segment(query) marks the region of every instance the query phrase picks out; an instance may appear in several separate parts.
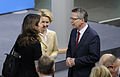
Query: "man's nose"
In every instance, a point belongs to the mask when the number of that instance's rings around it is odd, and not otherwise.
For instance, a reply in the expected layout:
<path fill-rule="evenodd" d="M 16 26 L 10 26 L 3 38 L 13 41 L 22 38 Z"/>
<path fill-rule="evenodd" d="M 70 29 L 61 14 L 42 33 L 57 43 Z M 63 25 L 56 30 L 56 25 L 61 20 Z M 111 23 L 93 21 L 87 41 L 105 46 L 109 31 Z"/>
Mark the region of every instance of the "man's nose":
<path fill-rule="evenodd" d="M 74 23 L 72 20 L 71 23 Z"/>
<path fill-rule="evenodd" d="M 75 21 L 71 20 L 69 21 L 72 23 Z"/>

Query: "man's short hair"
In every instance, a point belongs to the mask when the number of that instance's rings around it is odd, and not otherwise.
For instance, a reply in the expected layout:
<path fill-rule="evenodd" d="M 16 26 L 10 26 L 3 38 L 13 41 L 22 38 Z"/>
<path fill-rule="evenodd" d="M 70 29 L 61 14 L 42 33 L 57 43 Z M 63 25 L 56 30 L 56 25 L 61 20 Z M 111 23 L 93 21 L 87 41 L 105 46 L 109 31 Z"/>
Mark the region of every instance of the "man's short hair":
<path fill-rule="evenodd" d="M 38 69 L 39 73 L 44 74 L 51 74 L 53 72 L 53 68 L 54 62 L 50 57 L 46 56 L 41 56 L 41 57 L 38 62 Z"/>
<path fill-rule="evenodd" d="M 86 10 L 82 8 L 75 8 L 71 11 L 73 12 L 77 12 L 78 13 L 78 17 L 81 19 L 82 18 L 84 18 L 84 21 L 87 22 L 88 20 L 88 14 Z"/>

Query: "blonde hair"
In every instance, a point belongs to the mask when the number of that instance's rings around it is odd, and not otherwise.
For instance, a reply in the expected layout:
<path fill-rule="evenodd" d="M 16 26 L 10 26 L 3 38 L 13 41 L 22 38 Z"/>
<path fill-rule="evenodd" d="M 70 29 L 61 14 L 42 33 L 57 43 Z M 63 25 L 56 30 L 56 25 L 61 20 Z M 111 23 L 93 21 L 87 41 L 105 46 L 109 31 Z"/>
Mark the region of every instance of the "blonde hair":
<path fill-rule="evenodd" d="M 113 55 L 111 54 L 105 54 L 100 58 L 99 65 L 105 65 L 103 66 L 111 65 L 118 59 Z"/>
<path fill-rule="evenodd" d="M 91 72 L 90 77 L 112 77 L 112 76 L 110 72 L 106 67 L 101 65 L 102 66 L 99 66 L 93 67 Z"/>
<path fill-rule="evenodd" d="M 51 12 L 47 9 L 41 9 L 37 14 L 41 15 L 39 16 L 44 16 L 49 18 L 50 22 L 54 21 L 53 20 L 53 16 Z"/>

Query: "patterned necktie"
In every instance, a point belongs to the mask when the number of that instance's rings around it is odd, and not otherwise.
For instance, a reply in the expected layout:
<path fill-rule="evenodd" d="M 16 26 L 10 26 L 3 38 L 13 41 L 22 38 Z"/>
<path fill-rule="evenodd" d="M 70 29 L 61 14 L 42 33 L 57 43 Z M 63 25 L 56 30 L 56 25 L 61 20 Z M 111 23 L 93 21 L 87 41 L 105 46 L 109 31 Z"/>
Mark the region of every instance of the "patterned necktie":
<path fill-rule="evenodd" d="M 80 33 L 78 31 L 77 34 L 76 46 L 77 47 L 79 40 Z"/>

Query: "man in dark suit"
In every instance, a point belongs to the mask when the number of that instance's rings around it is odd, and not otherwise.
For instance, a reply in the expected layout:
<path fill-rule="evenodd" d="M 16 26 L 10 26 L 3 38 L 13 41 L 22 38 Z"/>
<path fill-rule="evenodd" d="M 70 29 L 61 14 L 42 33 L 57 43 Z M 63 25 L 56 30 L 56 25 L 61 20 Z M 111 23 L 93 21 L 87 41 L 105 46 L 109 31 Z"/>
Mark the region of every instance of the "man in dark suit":
<path fill-rule="evenodd" d="M 72 29 L 69 41 L 66 57 L 66 64 L 69 68 L 68 73 L 68 77 L 89 77 L 89 75 L 91 71 L 92 67 L 94 67 L 96 62 L 99 60 L 100 56 L 100 40 L 98 35 L 95 30 L 92 29 L 87 23 L 88 14 L 87 14 L 86 10 L 85 10 L 81 8 L 76 8 L 72 10 L 72 17 L 70 19 L 72 24 L 74 28 Z"/>

